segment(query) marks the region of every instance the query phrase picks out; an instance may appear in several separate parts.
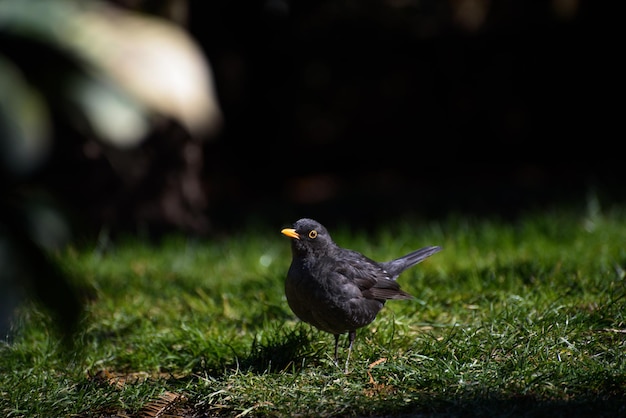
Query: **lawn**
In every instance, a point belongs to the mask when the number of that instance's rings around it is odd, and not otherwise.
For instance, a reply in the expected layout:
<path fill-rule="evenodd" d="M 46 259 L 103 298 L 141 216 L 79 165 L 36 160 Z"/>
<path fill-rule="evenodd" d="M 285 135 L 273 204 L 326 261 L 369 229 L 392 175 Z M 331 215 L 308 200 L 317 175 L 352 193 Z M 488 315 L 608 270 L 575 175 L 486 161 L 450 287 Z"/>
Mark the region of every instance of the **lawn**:
<path fill-rule="evenodd" d="M 279 233 L 284 225 L 253 225 L 245 232 L 212 239 L 194 239 L 175 234 L 153 244 L 129 236 L 104 244 L 71 245 L 53 257 L 75 281 L 87 305 L 83 319 L 69 346 L 61 343 L 50 315 L 34 302 L 25 303 L 17 310 L 10 337 L 0 344 L 0 415 L 9 417 L 208 416 L 405 416 L 434 417 L 461 416 L 626 416 L 626 210 L 619 208 L 566 209 L 529 213 L 513 221 L 451 215 L 440 221 L 404 218 L 368 230 L 346 226 L 330 231 L 337 243 L 383 261 L 427 245 L 441 245 L 444 250 L 401 275 L 398 282 L 416 299 L 388 302 L 373 324 L 358 331 L 347 374 L 341 363 L 348 351 L 341 347 L 339 368 L 333 362 L 333 337 L 297 321 L 287 306 L 282 285 L 290 260 L 289 239 Z"/>

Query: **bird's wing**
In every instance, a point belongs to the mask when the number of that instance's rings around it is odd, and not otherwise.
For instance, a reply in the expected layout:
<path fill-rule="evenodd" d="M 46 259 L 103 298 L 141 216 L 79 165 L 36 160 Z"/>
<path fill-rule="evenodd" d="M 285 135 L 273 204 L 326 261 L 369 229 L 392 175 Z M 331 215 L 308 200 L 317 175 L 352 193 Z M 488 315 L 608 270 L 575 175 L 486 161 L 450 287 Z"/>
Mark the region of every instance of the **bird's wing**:
<path fill-rule="evenodd" d="M 370 299 L 386 300 L 389 299 L 408 299 L 413 297 L 400 289 L 400 287 L 378 263 L 356 252 L 349 251 L 344 253 L 342 259 L 346 261 L 338 272 L 350 280 L 355 285 L 359 288 L 363 297 Z"/>
<path fill-rule="evenodd" d="M 413 296 L 401 290 L 400 287 L 396 281 L 386 278 L 377 281 L 374 286 L 362 292 L 365 297 L 368 298 L 383 300 L 394 299 L 412 299 Z"/>

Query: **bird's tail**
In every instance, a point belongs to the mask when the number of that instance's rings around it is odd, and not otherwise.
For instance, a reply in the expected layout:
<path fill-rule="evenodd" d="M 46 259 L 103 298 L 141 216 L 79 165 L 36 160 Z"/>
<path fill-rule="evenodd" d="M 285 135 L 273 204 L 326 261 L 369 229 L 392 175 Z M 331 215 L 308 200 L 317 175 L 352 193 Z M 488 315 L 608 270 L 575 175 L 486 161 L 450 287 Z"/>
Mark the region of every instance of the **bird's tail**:
<path fill-rule="evenodd" d="M 390 277 L 394 280 L 406 269 L 420 262 L 434 254 L 442 250 L 442 248 L 438 246 L 430 246 L 419 249 L 397 259 L 381 263 L 384 269 L 389 273 Z"/>

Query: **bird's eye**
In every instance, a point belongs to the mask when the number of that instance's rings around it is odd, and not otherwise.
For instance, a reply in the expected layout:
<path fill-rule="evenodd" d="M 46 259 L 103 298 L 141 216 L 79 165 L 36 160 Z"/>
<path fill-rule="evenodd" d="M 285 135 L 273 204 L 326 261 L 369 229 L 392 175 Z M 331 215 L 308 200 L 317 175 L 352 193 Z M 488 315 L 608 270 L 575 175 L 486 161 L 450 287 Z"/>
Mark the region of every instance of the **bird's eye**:
<path fill-rule="evenodd" d="M 308 238 L 314 239 L 316 238 L 318 234 L 316 230 L 311 230 L 308 235 L 310 237 Z"/>

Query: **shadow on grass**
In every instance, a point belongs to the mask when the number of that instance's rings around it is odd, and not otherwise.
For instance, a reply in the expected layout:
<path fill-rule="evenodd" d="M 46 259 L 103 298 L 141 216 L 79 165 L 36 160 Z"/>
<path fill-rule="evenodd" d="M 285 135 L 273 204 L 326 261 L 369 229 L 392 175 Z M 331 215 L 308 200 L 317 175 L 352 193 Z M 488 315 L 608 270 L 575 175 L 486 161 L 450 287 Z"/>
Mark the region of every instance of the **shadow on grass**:
<path fill-rule="evenodd" d="M 525 417 L 540 418 L 544 417 L 557 418 L 592 418 L 617 418 L 626 416 L 626 400 L 622 397 L 599 397 L 581 399 L 561 400 L 546 400 L 531 395 L 509 396 L 500 395 L 486 396 L 473 396 L 469 394 L 450 399 L 438 396 L 430 398 L 426 396 L 424 400 L 398 410 L 394 408 L 394 412 L 378 408 L 375 413 L 365 416 L 376 417 L 395 417 L 399 418 L 418 417 L 422 418 L 459 417 Z"/>
<path fill-rule="evenodd" d="M 250 348 L 242 353 L 232 348 L 232 358 L 225 362 L 223 356 L 214 357 L 208 356 L 199 359 L 193 372 L 218 377 L 229 371 L 238 370 L 259 374 L 292 372 L 296 373 L 307 367 L 318 364 L 321 356 L 320 351 L 311 344 L 310 330 L 302 323 L 293 328 L 289 328 L 279 324 L 270 331 L 255 335 Z"/>
<path fill-rule="evenodd" d="M 239 359 L 238 365 L 241 369 L 257 373 L 267 373 L 298 372 L 311 363 L 315 363 L 319 360 L 320 354 L 311 344 L 311 340 L 308 329 L 302 323 L 291 330 L 279 325 L 277 329 L 262 336 L 255 336 L 249 351 L 245 357 Z"/>
<path fill-rule="evenodd" d="M 584 418 L 589 417 L 626 417 L 626 378 L 620 374 L 606 373 L 592 373 L 576 382 L 570 382 L 571 392 L 558 399 L 551 397 L 549 393 L 542 393 L 540 388 L 536 391 L 520 389 L 518 393 L 513 389 L 491 390 L 479 386 L 449 393 L 445 388 L 424 387 L 402 392 L 375 383 L 370 385 L 365 398 L 360 398 L 358 407 L 360 411 L 369 411 L 365 414 L 352 414 L 353 416 L 386 417 L 397 417 L 401 418 L 414 417 L 542 417 Z"/>

